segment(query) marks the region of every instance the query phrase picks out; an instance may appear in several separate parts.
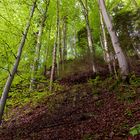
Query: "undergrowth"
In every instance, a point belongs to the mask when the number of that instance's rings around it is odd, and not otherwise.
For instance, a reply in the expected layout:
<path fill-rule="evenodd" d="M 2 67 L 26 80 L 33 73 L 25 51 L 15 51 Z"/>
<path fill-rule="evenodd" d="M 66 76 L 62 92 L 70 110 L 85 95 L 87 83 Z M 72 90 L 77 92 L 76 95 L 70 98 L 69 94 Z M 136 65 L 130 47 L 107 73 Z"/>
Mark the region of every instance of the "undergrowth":
<path fill-rule="evenodd" d="M 6 105 L 4 117 L 4 120 L 8 120 L 14 113 L 17 113 L 13 111 L 16 110 L 17 110 L 24 107 L 25 106 L 35 107 L 36 106 L 39 104 L 43 103 L 45 99 L 46 98 L 51 95 L 53 94 L 50 91 L 49 93 L 49 88 L 41 85 L 37 86 L 40 87 L 34 91 L 30 91 L 29 88 L 29 86 L 27 86 L 23 88 L 22 89 L 22 84 L 20 88 L 13 88 L 15 89 L 10 91 L 12 92 L 9 92 L 9 93 Z M 62 86 L 57 82 L 55 82 L 53 86 L 54 86 L 53 93 L 57 91 L 59 91 L 63 90 L 63 86 Z M 26 109 L 25 112 L 27 111 Z"/>

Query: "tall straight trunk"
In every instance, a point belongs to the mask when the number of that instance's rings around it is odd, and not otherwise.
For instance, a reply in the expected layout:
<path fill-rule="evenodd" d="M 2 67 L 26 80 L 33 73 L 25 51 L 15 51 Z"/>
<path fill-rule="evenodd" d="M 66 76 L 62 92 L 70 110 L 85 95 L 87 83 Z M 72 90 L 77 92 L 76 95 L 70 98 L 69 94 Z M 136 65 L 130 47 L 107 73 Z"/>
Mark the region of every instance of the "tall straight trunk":
<path fill-rule="evenodd" d="M 59 10 L 60 6 L 59 8 L 60 5 L 58 1 L 57 3 L 57 23 L 58 21 L 57 26 L 57 31 L 58 29 L 57 33 L 58 31 L 57 36 L 57 48 L 56 52 L 57 50 L 56 55 L 56 59 L 57 63 L 56 61 L 57 65 L 57 71 L 56 69 L 57 73 L 56 71 L 58 77 L 60 74 L 60 69 L 61 65 L 60 62 L 62 61 L 61 58 L 62 60 L 61 56 L 62 58 L 61 47 L 61 26 L 60 21 Z"/>
<path fill-rule="evenodd" d="M 133 42 L 133 46 L 135 53 L 138 57 L 140 60 L 140 46 L 139 48 L 140 44 L 139 43 L 138 48 L 136 44 L 138 43 L 136 43 L 134 44 Z M 138 5 L 139 4 L 135 1 L 137 0 L 132 0 L 132 3 L 136 9 L 140 8 Z"/>
<path fill-rule="evenodd" d="M 47 43 L 47 47 L 45 51 L 45 55 L 44 66 L 44 75 L 46 78 L 47 74 L 47 66 L 48 56 L 50 48 L 49 44 L 50 42 L 50 37 L 51 29 L 51 25 L 50 27 L 49 32 L 47 40 L 48 40 Z"/>
<path fill-rule="evenodd" d="M 39 32 L 37 36 L 37 41 L 36 48 L 34 49 L 36 49 L 35 53 L 34 62 L 31 74 L 32 74 L 31 77 L 30 90 L 34 90 L 32 89 L 36 88 L 36 82 L 35 84 L 36 80 L 36 77 L 38 69 L 39 60 L 40 56 L 41 44 L 41 39 L 43 32 L 44 27 L 45 25 L 44 26 L 47 17 L 48 5 L 49 7 L 50 0 L 45 1 L 46 3 L 46 5 L 45 10 L 42 17 L 41 18 L 42 20 L 39 28 Z"/>
<path fill-rule="evenodd" d="M 12 73 L 10 73 L 4 88 L 0 102 L 0 125 L 2 121 L 2 117 L 3 115 L 5 106 L 8 95 L 12 82 L 17 71 L 21 56 L 22 52 L 27 36 L 31 22 L 35 9 L 36 5 L 36 1 L 38 0 L 35 0 L 35 2 L 33 4 L 30 15 L 29 20 L 27 23 L 27 24 L 25 28 L 24 33 L 21 40 L 18 50 L 17 55 L 15 62 L 13 66 L 13 68 L 11 72 Z"/>
<path fill-rule="evenodd" d="M 72 41 L 71 47 L 72 55 L 75 59 L 77 57 L 76 54 L 76 29 L 74 29 L 73 37 L 71 43 Z"/>
<path fill-rule="evenodd" d="M 74 31 L 74 40 L 73 44 L 74 42 L 73 46 L 74 56 L 75 58 L 79 56 L 77 56 L 76 43 L 76 28 Z"/>
<path fill-rule="evenodd" d="M 62 48 L 63 44 L 62 40 L 63 42 L 62 37 L 62 30 L 63 32 L 61 25 L 61 21 L 59 24 L 59 36 L 58 41 L 59 39 L 58 43 L 59 45 L 58 50 L 58 54 L 59 62 L 58 60 L 59 68 L 57 66 L 59 73 L 58 73 L 60 76 L 60 71 L 62 71 L 63 67 L 63 48 L 62 50 L 63 46 Z"/>
<path fill-rule="evenodd" d="M 67 16 L 64 16 L 63 23 L 64 21 L 63 26 L 63 59 L 64 61 L 67 60 Z"/>
<path fill-rule="evenodd" d="M 95 49 L 93 49 L 93 39 L 91 30 L 88 17 L 88 11 L 87 4 L 87 0 L 86 0 L 85 4 L 86 2 L 85 6 L 82 0 L 79 0 L 80 3 L 82 7 L 85 20 L 86 24 L 87 33 L 88 45 L 90 52 L 91 58 L 92 60 L 93 72 L 97 72 L 97 70 L 95 62 Z"/>
<path fill-rule="evenodd" d="M 114 29 L 113 26 L 112 22 L 108 14 L 106 9 L 104 0 L 98 0 L 100 9 L 102 13 L 104 21 L 106 25 L 108 31 L 110 35 L 114 50 L 118 60 L 120 70 L 121 78 L 125 80 L 128 76 L 129 72 L 128 68 L 128 64 L 125 56 L 120 46 L 120 44 L 118 38 Z"/>
<path fill-rule="evenodd" d="M 63 60 L 62 47 L 62 30 L 59 24 L 59 56 L 61 64 Z"/>
<path fill-rule="evenodd" d="M 103 49 L 105 56 L 105 61 L 107 62 L 110 73 L 112 73 L 111 62 L 109 51 L 107 43 L 106 33 L 104 24 L 101 12 L 100 13 L 100 19 L 102 34 L 103 44 L 103 48 L 105 49 Z"/>
<path fill-rule="evenodd" d="M 51 71 L 50 84 L 49 90 L 52 91 L 53 87 L 53 83 L 55 74 L 56 58 L 57 49 L 58 43 L 59 30 L 58 32 L 59 28 L 59 0 L 57 0 L 56 4 L 57 6 L 57 21 L 56 32 L 56 36 L 53 50 L 53 55 L 52 66 Z"/>

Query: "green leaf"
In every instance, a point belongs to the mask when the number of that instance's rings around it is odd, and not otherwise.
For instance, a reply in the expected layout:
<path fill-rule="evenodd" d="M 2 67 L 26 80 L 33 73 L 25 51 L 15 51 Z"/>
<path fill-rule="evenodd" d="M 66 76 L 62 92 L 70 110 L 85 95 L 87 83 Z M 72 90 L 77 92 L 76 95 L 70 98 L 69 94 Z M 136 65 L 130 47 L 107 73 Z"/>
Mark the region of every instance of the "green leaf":
<path fill-rule="evenodd" d="M 130 129 L 129 133 L 133 136 L 138 135 L 136 134 L 140 134 L 140 124 L 138 124 L 136 125 Z"/>

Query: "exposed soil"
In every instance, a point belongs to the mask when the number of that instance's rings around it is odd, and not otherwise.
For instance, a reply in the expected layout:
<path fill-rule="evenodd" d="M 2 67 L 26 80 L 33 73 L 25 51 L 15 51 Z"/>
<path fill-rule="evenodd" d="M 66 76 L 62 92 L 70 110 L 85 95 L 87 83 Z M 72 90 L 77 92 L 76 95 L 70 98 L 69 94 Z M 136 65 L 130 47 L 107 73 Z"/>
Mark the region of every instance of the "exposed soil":
<path fill-rule="evenodd" d="M 14 119 L 4 123 L 0 131 L 0 140 L 140 140 L 140 135 L 133 138 L 129 137 L 129 129 L 140 122 L 140 89 L 137 87 L 135 96 L 133 96 L 131 100 L 121 100 L 120 95 L 116 89 L 112 90 L 108 90 L 110 82 L 104 86 L 103 83 L 101 86 L 97 85 L 97 88 L 92 84 L 86 81 L 93 75 L 90 72 L 76 76 L 72 76 L 69 82 L 67 77 L 60 82 L 65 83 L 75 83 L 73 84 L 68 84 L 68 86 L 65 85 L 65 90 L 55 93 L 47 98 L 44 99 L 44 101 L 35 107 L 30 109 L 26 114 L 15 116 Z M 27 106 L 21 109 L 26 110 L 30 106 Z M 137 69 L 137 74 L 139 77 L 139 69 Z M 104 73 L 102 76 L 104 81 Z M 18 107 L 17 110 L 18 113 Z"/>

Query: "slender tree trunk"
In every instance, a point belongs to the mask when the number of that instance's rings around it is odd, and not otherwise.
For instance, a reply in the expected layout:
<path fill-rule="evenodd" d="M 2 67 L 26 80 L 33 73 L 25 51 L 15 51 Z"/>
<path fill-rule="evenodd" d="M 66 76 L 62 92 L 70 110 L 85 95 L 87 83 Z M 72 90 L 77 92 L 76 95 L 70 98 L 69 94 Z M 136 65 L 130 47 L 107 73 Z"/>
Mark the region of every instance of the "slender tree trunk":
<path fill-rule="evenodd" d="M 60 20 L 59 16 L 57 17 L 59 18 L 58 21 L 59 21 L 58 26 L 58 35 L 57 44 L 57 48 L 56 52 L 57 50 L 56 55 L 56 59 L 57 67 L 56 72 L 57 76 L 59 76 L 60 62 L 60 56 L 59 58 L 60 54 L 59 55 L 60 50 L 59 52 L 60 47 L 61 46 L 59 46 L 61 41 L 60 40 Z"/>
<path fill-rule="evenodd" d="M 86 7 L 84 4 L 82 1 L 83 0 L 79 0 L 80 3 L 83 9 L 83 12 L 85 19 L 87 31 L 88 45 L 89 48 L 92 61 L 93 71 L 94 72 L 95 72 L 96 74 L 97 70 L 95 62 L 95 49 L 93 49 L 93 39 L 92 34 L 89 23 L 88 14 L 87 4 L 87 0 L 86 1 Z"/>
<path fill-rule="evenodd" d="M 139 59 L 140 57 L 140 48 L 139 50 L 140 47 L 136 48 L 138 47 L 136 47 L 136 43 L 134 44 L 133 42 L 133 46 L 135 53 L 138 57 Z M 135 1 L 137 0 L 131 0 L 132 4 L 134 5 L 136 9 L 140 8 L 138 5 L 139 4 Z M 140 46 L 140 44 L 138 45 Z"/>
<path fill-rule="evenodd" d="M 63 59 L 64 61 L 67 60 L 67 16 L 64 16 L 63 23 L 64 21 L 63 25 L 64 23 L 63 28 Z"/>
<path fill-rule="evenodd" d="M 12 70 L 8 78 L 4 88 L 0 102 L 0 125 L 2 121 L 3 112 L 4 114 L 4 109 L 8 95 L 12 82 L 17 71 L 21 56 L 22 52 L 27 36 L 31 22 L 35 9 L 36 5 L 36 1 L 38 0 L 35 0 L 35 2 L 33 4 L 30 15 L 29 20 L 27 23 L 27 24 L 25 28 L 25 30 L 20 43 L 16 59 Z"/>
<path fill-rule="evenodd" d="M 63 54 L 62 54 L 62 30 L 61 27 L 59 27 L 59 58 L 60 58 L 60 61 L 62 63 L 63 60 Z M 60 26 L 60 25 L 59 25 Z"/>
<path fill-rule="evenodd" d="M 104 49 L 103 49 L 105 56 L 105 61 L 107 62 L 110 73 L 112 73 L 111 63 L 109 51 L 107 44 L 107 40 L 106 35 L 105 28 L 102 16 L 102 15 L 100 11 L 100 19 L 102 32 L 103 44 Z"/>
<path fill-rule="evenodd" d="M 73 45 L 74 49 L 73 47 L 74 52 L 74 56 L 76 59 L 77 55 L 76 44 L 76 28 L 74 31 L 74 44 Z"/>
<path fill-rule="evenodd" d="M 40 56 L 41 44 L 41 39 L 43 32 L 44 27 L 45 25 L 44 26 L 47 17 L 48 5 L 49 7 L 50 0 L 45 1 L 46 3 L 45 12 L 44 10 L 43 17 L 41 17 L 42 20 L 40 25 L 39 32 L 37 38 L 36 50 L 34 60 L 33 69 L 32 67 L 32 72 L 30 73 L 32 73 L 31 77 L 30 90 L 34 90 L 36 87 L 36 82 L 35 84 L 36 80 L 36 77 L 38 69 L 39 60 Z"/>
<path fill-rule="evenodd" d="M 120 46 L 120 44 L 118 38 L 114 29 L 113 26 L 112 22 L 108 14 L 106 9 L 104 0 L 98 0 L 100 9 L 102 13 L 104 21 L 106 25 L 108 31 L 110 35 L 114 50 L 116 54 L 118 60 L 120 71 L 121 77 L 124 81 L 128 76 L 129 72 L 128 68 L 128 64 L 125 56 Z"/>
<path fill-rule="evenodd" d="M 47 64 L 48 56 L 50 48 L 50 44 L 49 46 L 50 41 L 50 37 L 51 29 L 51 25 L 49 31 L 49 32 L 47 40 L 48 40 L 47 43 L 47 47 L 45 51 L 45 55 L 44 66 L 44 75 L 46 78 L 47 74 Z"/>
<path fill-rule="evenodd" d="M 103 37 L 104 36 L 100 35 L 100 42 L 103 52 L 103 56 L 105 63 L 106 61 L 106 57 L 104 47 L 103 41 Z"/>
<path fill-rule="evenodd" d="M 58 51 L 59 65 L 59 74 L 60 76 L 60 71 L 62 71 L 63 67 L 63 55 L 62 44 L 63 44 L 62 40 L 63 42 L 62 37 L 62 32 L 61 21 L 59 24 L 59 36 L 58 40 L 59 38 L 58 45 L 59 43 Z"/>
<path fill-rule="evenodd" d="M 59 28 L 59 0 L 57 0 L 57 25 L 56 29 L 57 27 L 56 32 L 56 36 L 53 50 L 53 55 L 52 66 L 51 71 L 50 84 L 49 90 L 52 91 L 53 87 L 53 83 L 55 74 L 56 58 L 57 49 L 58 43 L 59 30 L 58 32 Z"/>
<path fill-rule="evenodd" d="M 72 38 L 72 42 L 71 40 L 72 44 L 70 45 L 71 47 L 72 56 L 75 58 L 76 58 L 76 30 L 74 29 L 73 37 Z"/>

